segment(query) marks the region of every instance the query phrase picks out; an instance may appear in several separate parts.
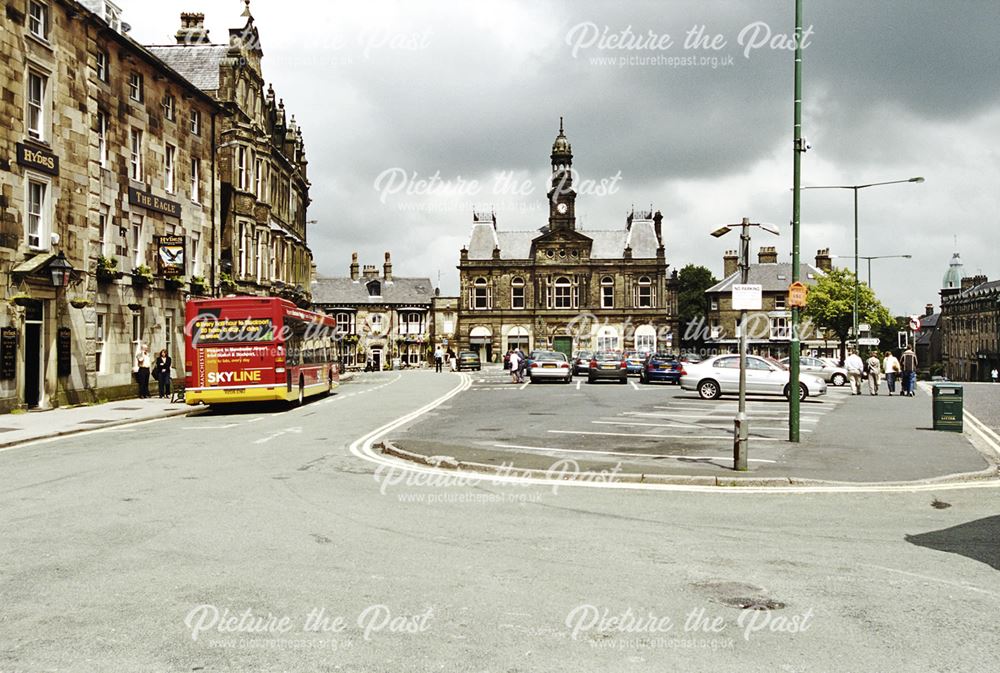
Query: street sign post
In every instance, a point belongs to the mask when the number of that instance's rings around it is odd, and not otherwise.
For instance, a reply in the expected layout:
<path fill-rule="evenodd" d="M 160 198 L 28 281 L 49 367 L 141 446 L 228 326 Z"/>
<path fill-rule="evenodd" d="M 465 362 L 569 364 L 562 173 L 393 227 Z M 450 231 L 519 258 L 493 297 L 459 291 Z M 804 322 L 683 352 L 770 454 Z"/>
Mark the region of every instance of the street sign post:
<path fill-rule="evenodd" d="M 758 284 L 734 284 L 732 291 L 732 306 L 733 310 L 762 310 L 762 286 Z"/>

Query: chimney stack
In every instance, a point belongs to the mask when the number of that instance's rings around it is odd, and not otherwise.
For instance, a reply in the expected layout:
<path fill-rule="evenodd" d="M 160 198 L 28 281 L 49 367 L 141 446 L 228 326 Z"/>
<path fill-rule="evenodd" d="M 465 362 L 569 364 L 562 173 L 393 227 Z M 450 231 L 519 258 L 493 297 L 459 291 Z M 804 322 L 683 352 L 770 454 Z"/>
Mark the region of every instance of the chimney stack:
<path fill-rule="evenodd" d="M 364 265 L 363 267 L 362 274 L 364 279 L 367 280 L 377 279 L 378 277 L 377 267 L 374 265 Z"/>
<path fill-rule="evenodd" d="M 777 264 L 777 252 L 775 247 L 771 246 L 764 246 L 759 249 L 758 260 L 760 264 Z"/>
<path fill-rule="evenodd" d="M 358 253 L 354 252 L 352 255 L 352 261 L 350 267 L 350 276 L 353 281 L 358 281 L 360 276 L 358 258 Z"/>
<path fill-rule="evenodd" d="M 384 255 L 385 261 L 383 267 L 383 273 L 385 281 L 392 281 L 392 264 L 390 254 L 387 250 Z"/>
<path fill-rule="evenodd" d="M 817 250 L 815 261 L 816 268 L 824 272 L 829 273 L 832 269 L 832 259 L 828 248 Z"/>
<path fill-rule="evenodd" d="M 737 252 L 734 250 L 728 250 L 724 252 L 723 262 L 724 262 L 723 278 L 727 278 L 738 271 L 739 265 L 739 260 Z"/>
<path fill-rule="evenodd" d="M 929 303 L 925 305 L 925 316 L 931 316 L 934 312 L 934 305 Z"/>
<path fill-rule="evenodd" d="M 180 14 L 181 22 L 181 26 L 175 35 L 176 40 L 178 45 L 189 45 L 210 44 L 208 32 L 204 26 L 204 14 L 184 12 Z"/>

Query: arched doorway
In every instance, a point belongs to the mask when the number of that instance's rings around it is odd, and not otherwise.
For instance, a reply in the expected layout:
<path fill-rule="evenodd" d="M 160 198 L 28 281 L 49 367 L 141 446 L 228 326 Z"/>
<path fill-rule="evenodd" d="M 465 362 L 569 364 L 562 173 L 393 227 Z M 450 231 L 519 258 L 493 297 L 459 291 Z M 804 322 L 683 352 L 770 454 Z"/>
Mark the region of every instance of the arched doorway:
<path fill-rule="evenodd" d="M 478 354 L 483 362 L 492 362 L 492 332 L 488 327 L 482 326 L 478 326 L 471 329 L 469 337 L 469 345 L 470 349 Z"/>
<path fill-rule="evenodd" d="M 508 331 L 506 342 L 506 350 L 518 348 L 527 353 L 530 349 L 530 335 L 526 327 L 520 326 L 515 326 Z"/>
<path fill-rule="evenodd" d="M 635 349 L 640 352 L 655 352 L 657 347 L 656 330 L 651 324 L 638 326 L 635 331 Z"/>

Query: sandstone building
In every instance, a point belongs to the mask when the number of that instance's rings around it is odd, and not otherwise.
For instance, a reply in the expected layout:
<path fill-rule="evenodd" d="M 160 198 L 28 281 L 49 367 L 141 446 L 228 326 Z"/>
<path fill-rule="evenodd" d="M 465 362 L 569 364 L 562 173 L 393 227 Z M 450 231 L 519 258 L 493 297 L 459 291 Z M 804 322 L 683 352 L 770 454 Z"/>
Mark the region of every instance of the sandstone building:
<path fill-rule="evenodd" d="M 632 211 L 622 227 L 603 231 L 577 228 L 572 148 L 561 125 L 551 151 L 551 181 L 548 193 L 548 224 L 535 231 L 508 231 L 498 227 L 495 213 L 475 212 L 469 244 L 461 250 L 457 334 L 458 347 L 478 351 L 485 360 L 495 360 L 510 347 L 519 346 L 526 350 L 550 348 L 569 353 L 583 349 L 653 349 L 672 350 L 676 341 L 676 277 L 668 272 L 660 211 Z"/>
<path fill-rule="evenodd" d="M 280 296 L 308 305 L 313 260 L 306 236 L 309 195 L 308 166 L 302 133 L 271 85 L 265 85 L 261 64 L 263 54 L 259 33 L 247 6 L 244 27 L 230 29 L 227 44 L 212 44 L 201 13 L 183 13 L 175 44 L 149 47 L 150 51 L 222 105 L 227 112 L 211 130 L 217 142 L 219 181 L 221 290 L 224 294 L 233 293 Z"/>
<path fill-rule="evenodd" d="M 219 243 L 215 225 L 219 203 L 213 129 L 222 110 L 215 101 L 128 36 L 118 8 L 111 1 L 12 0 L 5 3 L 0 64 L 0 112 L 7 121 L 0 129 L 0 168 L 3 178 L 0 200 L 0 277 L 5 293 L 0 322 L 0 407 L 41 407 L 131 393 L 133 355 L 141 342 L 155 351 L 167 347 L 182 377 L 184 292 L 209 292 L 219 272 L 214 262 Z"/>

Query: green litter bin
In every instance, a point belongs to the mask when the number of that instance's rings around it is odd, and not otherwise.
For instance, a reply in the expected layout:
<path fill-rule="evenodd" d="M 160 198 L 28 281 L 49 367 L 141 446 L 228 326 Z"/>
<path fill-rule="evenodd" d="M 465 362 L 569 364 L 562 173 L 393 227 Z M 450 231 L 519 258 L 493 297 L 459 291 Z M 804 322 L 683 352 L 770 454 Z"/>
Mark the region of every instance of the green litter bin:
<path fill-rule="evenodd" d="M 933 430 L 963 432 L 963 400 L 964 394 L 962 385 L 947 383 L 933 384 Z"/>

